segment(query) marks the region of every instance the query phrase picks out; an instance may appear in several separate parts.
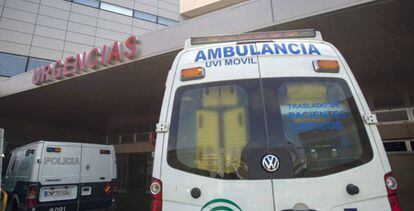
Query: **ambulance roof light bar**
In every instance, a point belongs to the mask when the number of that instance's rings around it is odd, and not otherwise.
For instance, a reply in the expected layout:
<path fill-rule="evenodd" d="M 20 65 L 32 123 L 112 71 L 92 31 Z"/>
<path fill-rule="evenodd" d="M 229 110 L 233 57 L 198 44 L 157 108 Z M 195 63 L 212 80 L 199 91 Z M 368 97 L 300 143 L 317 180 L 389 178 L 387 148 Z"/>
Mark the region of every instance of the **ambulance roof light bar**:
<path fill-rule="evenodd" d="M 264 32 L 244 33 L 246 34 L 228 35 L 209 36 L 201 37 L 194 37 L 190 39 L 191 45 L 197 45 L 214 43 L 233 42 L 237 41 L 260 40 L 284 39 L 297 38 L 314 38 L 321 39 L 320 33 L 313 29 L 301 29 L 297 30 L 275 31 Z"/>

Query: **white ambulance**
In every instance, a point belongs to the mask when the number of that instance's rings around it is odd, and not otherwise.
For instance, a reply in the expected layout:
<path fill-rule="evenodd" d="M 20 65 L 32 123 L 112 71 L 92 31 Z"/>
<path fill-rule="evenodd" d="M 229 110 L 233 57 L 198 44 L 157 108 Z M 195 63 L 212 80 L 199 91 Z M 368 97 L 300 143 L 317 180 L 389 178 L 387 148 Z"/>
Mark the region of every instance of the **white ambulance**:
<path fill-rule="evenodd" d="M 69 211 L 95 209 L 100 208 L 114 208 L 115 202 L 114 194 L 116 182 L 116 161 L 114 147 L 110 145 L 58 142 L 39 141 L 18 148 L 12 151 L 12 156 L 8 166 L 5 178 L 4 190 L 7 192 L 12 211 L 19 210 Z"/>
<path fill-rule="evenodd" d="M 296 30 L 193 38 L 187 41 L 184 49 L 177 56 L 167 77 L 166 86 L 157 132 L 152 183 L 150 188 L 153 198 L 151 210 L 178 210 L 293 211 L 400 211 L 396 195 L 397 183 L 391 172 L 389 162 L 376 126 L 376 117 L 372 115 L 361 91 L 346 61 L 333 45 L 322 40 L 321 34 L 314 30 Z"/>

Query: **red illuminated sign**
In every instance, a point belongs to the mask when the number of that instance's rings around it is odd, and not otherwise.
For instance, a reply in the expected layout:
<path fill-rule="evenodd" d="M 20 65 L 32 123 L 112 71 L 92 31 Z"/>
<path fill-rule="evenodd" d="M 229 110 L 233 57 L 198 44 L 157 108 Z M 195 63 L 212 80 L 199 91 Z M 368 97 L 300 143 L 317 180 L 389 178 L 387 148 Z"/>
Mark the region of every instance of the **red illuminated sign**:
<path fill-rule="evenodd" d="M 99 69 L 102 67 L 109 66 L 136 58 L 139 52 L 137 46 L 139 42 L 136 36 L 131 36 L 123 43 L 117 41 L 111 46 L 104 45 L 100 48 L 93 48 L 88 52 L 79 53 L 75 56 L 69 56 L 62 60 L 58 60 L 51 64 L 34 69 L 33 72 L 32 83 L 36 85 L 40 85 L 68 78 L 77 76 L 90 71 Z"/>

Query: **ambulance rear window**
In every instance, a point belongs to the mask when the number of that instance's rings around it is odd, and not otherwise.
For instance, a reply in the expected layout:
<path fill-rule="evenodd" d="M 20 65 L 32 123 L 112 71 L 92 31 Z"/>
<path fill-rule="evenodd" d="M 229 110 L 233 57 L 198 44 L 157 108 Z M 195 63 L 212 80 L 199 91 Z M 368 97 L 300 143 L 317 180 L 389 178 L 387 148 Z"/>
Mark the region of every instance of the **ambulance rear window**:
<path fill-rule="evenodd" d="M 265 78 L 261 84 L 259 79 L 254 79 L 192 85 L 178 88 L 174 102 L 168 146 L 167 163 L 174 168 L 203 176 L 224 179 L 256 179 L 314 177 L 326 175 L 363 165 L 372 159 L 373 154 L 368 137 L 354 98 L 345 81 L 341 79 L 325 78 Z M 273 172 L 267 172 L 262 163 L 262 158 L 269 153 L 277 156 L 280 162 L 279 168 Z"/>
<path fill-rule="evenodd" d="M 355 101 L 345 81 L 340 79 L 318 78 L 291 78 L 275 83 L 275 79 L 263 79 L 264 90 L 271 90 L 271 97 L 264 95 L 268 122 L 271 150 L 279 151 L 283 149 L 291 154 L 290 160 L 295 177 L 304 177 L 321 176 L 359 166 L 371 160 L 372 152 L 367 134 Z M 276 96 L 273 101 L 272 96 Z"/>
<path fill-rule="evenodd" d="M 260 165 L 261 156 L 268 151 L 268 145 L 265 133 L 264 115 L 259 80 L 246 80 L 221 83 L 216 83 L 188 86 L 179 88 L 176 93 L 168 149 L 168 155 L 167 160 L 169 165 L 175 168 L 203 176 L 225 179 L 255 179 L 268 178 L 267 174 Z"/>

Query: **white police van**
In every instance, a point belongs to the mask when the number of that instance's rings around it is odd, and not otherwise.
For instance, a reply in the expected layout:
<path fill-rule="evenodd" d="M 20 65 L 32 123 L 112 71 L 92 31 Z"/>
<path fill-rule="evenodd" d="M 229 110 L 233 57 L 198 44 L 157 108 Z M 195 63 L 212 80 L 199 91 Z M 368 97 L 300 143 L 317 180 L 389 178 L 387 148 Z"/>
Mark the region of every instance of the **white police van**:
<path fill-rule="evenodd" d="M 116 182 L 116 160 L 114 147 L 110 145 L 58 142 L 39 141 L 18 148 L 12 151 L 12 156 L 8 166 L 5 178 L 4 190 L 7 191 L 9 200 L 12 210 L 23 210 L 66 211 L 84 210 L 101 208 L 110 209 L 114 208 L 115 202 L 114 194 Z"/>
<path fill-rule="evenodd" d="M 153 179 L 150 189 L 153 197 L 152 210 L 229 210 L 326 211 L 400 211 L 396 195 L 397 184 L 392 172 L 376 126 L 376 117 L 371 114 L 363 95 L 349 67 L 340 53 L 332 44 L 323 41 L 320 33 L 314 30 L 296 30 L 193 38 L 187 41 L 184 50 L 178 54 L 167 77 L 166 88 L 159 120 L 154 158 Z"/>

